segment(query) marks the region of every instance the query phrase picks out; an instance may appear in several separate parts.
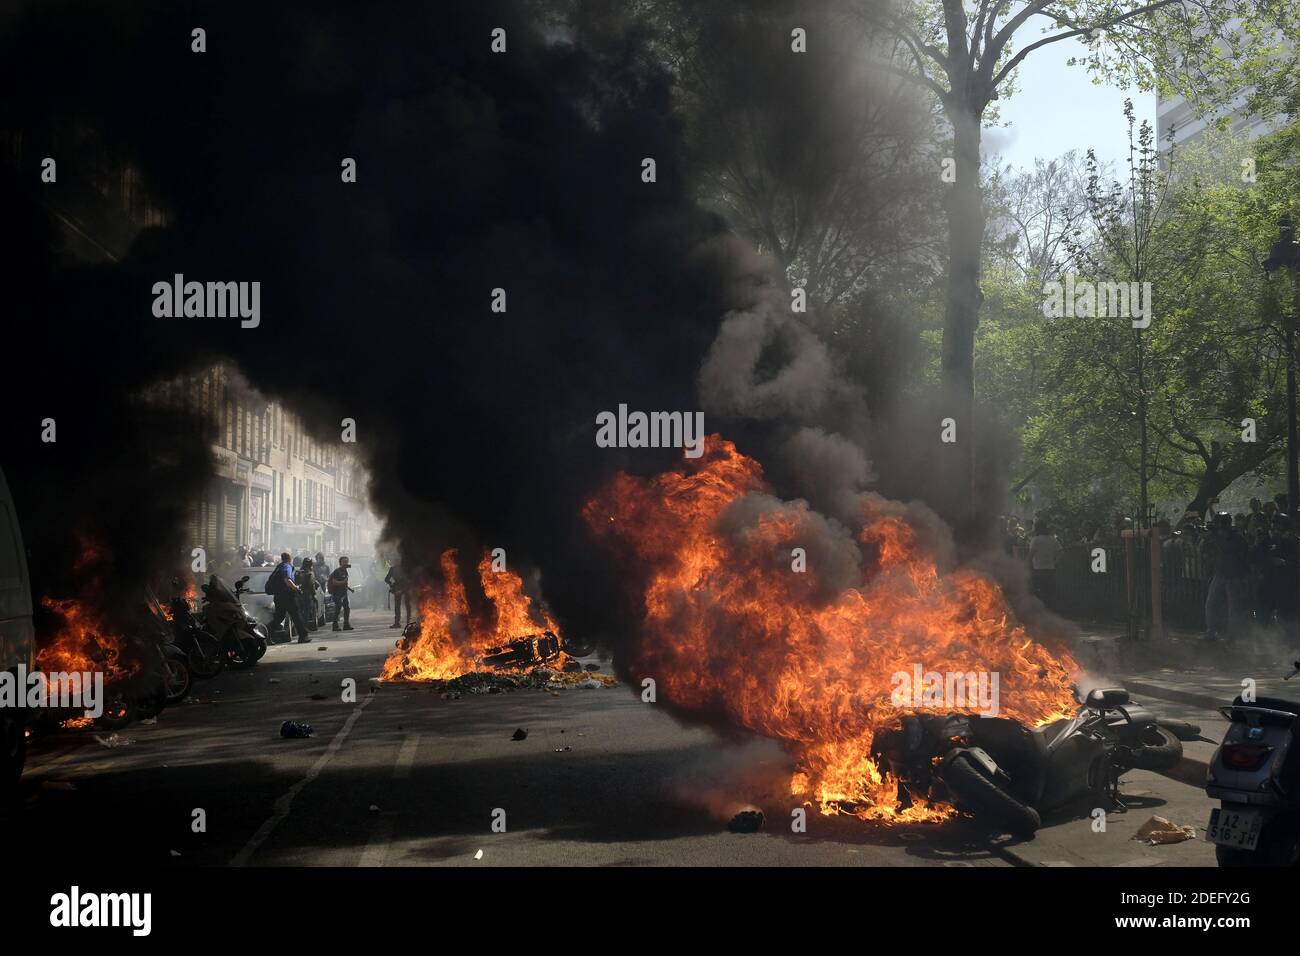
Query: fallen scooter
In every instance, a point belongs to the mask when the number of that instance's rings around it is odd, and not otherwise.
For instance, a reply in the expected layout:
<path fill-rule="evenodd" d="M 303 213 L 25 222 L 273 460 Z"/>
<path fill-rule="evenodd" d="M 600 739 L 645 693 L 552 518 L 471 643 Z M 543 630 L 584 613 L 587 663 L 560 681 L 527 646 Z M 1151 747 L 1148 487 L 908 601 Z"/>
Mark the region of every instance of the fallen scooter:
<path fill-rule="evenodd" d="M 1165 770 L 1182 760 L 1182 739 L 1194 739 L 1200 729 L 1183 722 L 1161 720 L 1131 700 L 1122 688 L 1096 688 L 1085 696 L 1076 715 L 1031 729 L 1012 719 L 956 714 L 940 715 L 910 714 L 903 717 L 900 728 L 879 735 L 874 748 L 877 766 L 890 771 L 899 779 L 899 804 L 948 802 L 969 813 L 979 822 L 1018 836 L 1032 835 L 1041 824 L 1041 814 L 1066 808 L 1086 796 L 1115 809 L 1125 809 L 1119 791 L 1119 778 L 1130 769 Z"/>

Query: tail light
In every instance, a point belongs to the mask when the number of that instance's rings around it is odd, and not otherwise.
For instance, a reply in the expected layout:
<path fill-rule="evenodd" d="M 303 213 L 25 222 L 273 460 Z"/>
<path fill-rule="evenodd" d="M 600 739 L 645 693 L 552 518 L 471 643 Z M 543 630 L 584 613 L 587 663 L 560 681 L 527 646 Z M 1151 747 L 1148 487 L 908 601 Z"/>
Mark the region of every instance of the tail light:
<path fill-rule="evenodd" d="M 1270 745 L 1256 743 L 1229 743 L 1221 745 L 1220 756 L 1222 761 L 1226 766 L 1236 770 L 1255 770 L 1261 767 L 1267 760 L 1273 749 Z"/>

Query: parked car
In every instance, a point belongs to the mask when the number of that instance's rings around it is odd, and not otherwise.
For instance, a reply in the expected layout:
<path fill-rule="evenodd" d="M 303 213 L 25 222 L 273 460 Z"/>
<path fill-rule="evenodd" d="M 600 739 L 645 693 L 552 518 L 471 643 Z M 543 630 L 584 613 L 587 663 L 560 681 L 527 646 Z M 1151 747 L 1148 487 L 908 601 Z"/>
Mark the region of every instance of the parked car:
<path fill-rule="evenodd" d="M 265 623 L 274 612 L 274 604 L 272 596 L 266 593 L 266 583 L 275 567 L 253 567 L 242 569 L 237 577 L 247 575 L 248 580 L 241 598 L 245 607 L 252 612 L 259 622 Z"/>

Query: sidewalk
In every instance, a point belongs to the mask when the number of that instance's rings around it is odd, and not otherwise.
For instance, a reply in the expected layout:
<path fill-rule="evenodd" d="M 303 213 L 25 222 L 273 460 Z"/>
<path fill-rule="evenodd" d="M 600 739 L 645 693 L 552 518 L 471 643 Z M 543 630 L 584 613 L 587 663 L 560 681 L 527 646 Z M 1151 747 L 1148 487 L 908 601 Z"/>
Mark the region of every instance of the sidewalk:
<path fill-rule="evenodd" d="M 1184 632 L 1171 632 L 1160 639 L 1133 642 L 1123 639 L 1117 629 L 1109 633 L 1097 630 L 1084 631 L 1075 653 L 1094 684 L 1110 682 L 1127 688 L 1136 697 L 1150 697 L 1215 713 L 1242 692 L 1248 681 L 1253 681 L 1255 696 L 1275 696 L 1300 700 L 1300 677 L 1288 681 L 1283 679 L 1300 657 L 1300 647 L 1290 647 L 1279 638 L 1264 636 L 1251 641 L 1207 642 L 1201 636 Z"/>
<path fill-rule="evenodd" d="M 1300 648 L 1289 648 L 1277 638 L 1261 637 L 1252 642 L 1206 642 L 1200 635 L 1183 632 L 1168 632 L 1163 638 L 1136 642 L 1125 640 L 1118 626 L 1112 631 L 1086 629 L 1076 647 L 1076 655 L 1087 674 L 1080 683 L 1093 686 L 1121 686 L 1156 715 L 1190 722 L 1201 727 L 1201 740 L 1184 741 L 1184 761 L 1163 775 L 1202 788 L 1211 758 L 1228 725 L 1219 711 L 1243 691 L 1246 681 L 1253 681 L 1256 697 L 1274 696 L 1300 701 L 1300 679 L 1282 680 L 1300 657 Z"/>

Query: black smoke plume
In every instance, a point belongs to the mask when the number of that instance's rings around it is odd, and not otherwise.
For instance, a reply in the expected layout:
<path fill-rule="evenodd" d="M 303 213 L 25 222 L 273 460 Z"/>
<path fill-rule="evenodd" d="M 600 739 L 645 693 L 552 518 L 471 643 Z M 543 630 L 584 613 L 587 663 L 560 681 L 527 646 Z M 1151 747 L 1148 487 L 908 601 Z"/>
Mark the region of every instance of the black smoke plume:
<path fill-rule="evenodd" d="M 542 4 L 469 1 L 428 5 L 289 2 L 270 4 L 89 3 L 66 1 L 22 4 L 0 21 L 0 71 L 10 91 L 0 118 L 20 166 L 6 171 L 6 201 L 22 211 L 7 230 L 12 362 L 28 373 L 6 422 L 5 461 L 43 576 L 72 585 L 70 528 L 91 527 L 122 566 L 169 563 L 180 550 L 183 507 L 207 478 L 207 437 L 192 419 L 143 412 L 127 397 L 141 386 L 224 356 L 257 388 L 288 403 L 323 439 L 337 439 L 342 417 L 354 418 L 373 479 L 371 494 L 409 568 L 430 571 L 448 545 L 472 562 L 483 547 L 505 547 L 511 567 L 546 569 L 546 595 L 576 631 L 611 633 L 610 603 L 592 597 L 617 588 L 578 524 L 584 497 L 618 466 L 655 467 L 653 455 L 596 448 L 595 415 L 622 402 L 644 410 L 694 410 L 696 373 L 722 313 L 742 303 L 729 297 L 721 220 L 696 208 L 683 172 L 670 75 L 648 51 L 646 33 L 627 21 L 589 22 L 601 42 L 579 46 Z M 60 254 L 51 195 L 97 182 L 101 153 L 139 171 L 166 222 L 140 232 L 117 261 L 85 267 Z M 243 330 L 236 319 L 154 318 L 152 285 L 177 273 L 195 280 L 261 282 L 261 325 Z M 57 152 L 59 183 L 40 184 L 40 160 Z M 39 421 L 57 420 L 58 442 L 41 443 Z M 357 160 L 357 183 L 340 181 L 344 157 Z M 508 312 L 489 311 L 495 288 L 506 289 Z M 507 53 L 491 52 L 492 30 L 506 30 Z M 206 53 L 191 52 L 193 28 L 206 30 Z M 657 182 L 642 182 L 642 160 L 655 159 Z"/>

